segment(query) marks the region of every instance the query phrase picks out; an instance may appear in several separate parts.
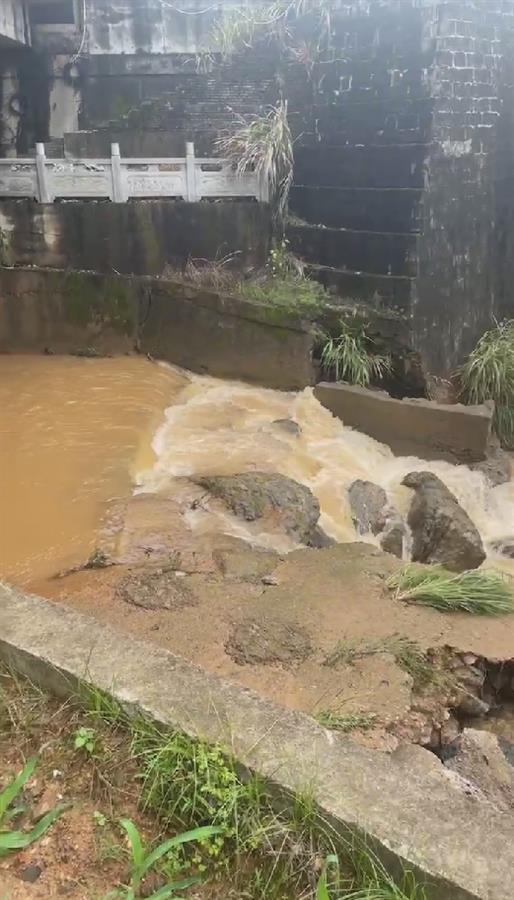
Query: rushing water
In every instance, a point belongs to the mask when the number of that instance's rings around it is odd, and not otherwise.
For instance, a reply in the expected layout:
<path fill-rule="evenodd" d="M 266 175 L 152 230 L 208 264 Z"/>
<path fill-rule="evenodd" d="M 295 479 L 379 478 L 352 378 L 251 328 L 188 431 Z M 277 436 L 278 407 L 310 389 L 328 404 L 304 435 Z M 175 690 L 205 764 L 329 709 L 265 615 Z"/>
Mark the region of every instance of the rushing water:
<path fill-rule="evenodd" d="M 514 482 L 490 489 L 481 474 L 443 462 L 423 462 L 415 458 L 396 458 L 387 447 L 356 431 L 346 428 L 316 401 L 310 388 L 296 395 L 198 376 L 138 358 L 90 360 L 68 357 L 0 356 L 0 576 L 22 583 L 52 574 L 58 569 L 82 562 L 95 546 L 110 500 L 127 496 L 136 484 L 136 491 L 169 491 L 176 475 L 235 473 L 256 470 L 278 471 L 308 485 L 318 497 L 322 508 L 321 526 L 340 541 L 356 540 L 345 491 L 354 478 L 366 478 L 383 485 L 401 511 L 407 508 L 409 492 L 399 484 L 406 472 L 423 467 L 437 473 L 456 495 L 479 528 L 486 542 L 512 532 L 514 523 Z M 265 543 L 271 540 L 229 517 L 199 509 L 190 516 L 195 528 L 220 528 Z M 276 419 L 293 418 L 302 429 L 297 437 L 272 424 Z M 290 548 L 285 538 L 279 549 Z"/>

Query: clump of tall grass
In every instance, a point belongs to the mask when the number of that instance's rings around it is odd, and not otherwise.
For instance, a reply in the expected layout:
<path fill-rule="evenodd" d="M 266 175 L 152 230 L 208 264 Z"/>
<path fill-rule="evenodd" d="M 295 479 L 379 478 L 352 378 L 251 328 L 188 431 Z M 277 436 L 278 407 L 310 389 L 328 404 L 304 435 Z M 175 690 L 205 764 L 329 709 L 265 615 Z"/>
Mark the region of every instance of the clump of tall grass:
<path fill-rule="evenodd" d="M 514 588 L 509 577 L 496 572 L 485 570 L 470 570 L 455 574 L 436 564 L 427 569 L 413 565 L 409 565 L 389 578 L 387 586 L 394 591 L 397 599 L 408 602 L 413 602 L 433 607 L 443 612 L 462 611 L 479 615 L 495 615 L 514 612 Z"/>
<path fill-rule="evenodd" d="M 329 337 L 323 347 L 321 355 L 321 363 L 326 377 L 333 377 L 335 381 L 344 380 L 350 383 L 364 387 L 368 386 L 372 378 L 381 378 L 391 371 L 391 360 L 389 356 L 374 352 L 374 343 L 366 331 L 364 323 L 349 323 L 341 321 L 340 325 L 341 329 L 340 334 L 335 337 Z"/>
<path fill-rule="evenodd" d="M 464 364 L 459 371 L 463 399 L 470 404 L 479 404 L 492 399 L 495 403 L 495 412 L 493 420 L 493 426 L 499 438 L 505 446 L 514 447 L 514 320 L 508 320 L 497 325 L 482 336 Z"/>
<path fill-rule="evenodd" d="M 278 218 L 283 222 L 286 212 L 289 193 L 293 178 L 293 142 L 287 116 L 287 101 L 281 100 L 276 106 L 272 107 L 264 115 L 236 116 L 234 122 L 235 127 L 217 141 L 217 148 L 220 154 L 233 162 L 236 172 L 240 175 L 252 170 L 269 185 L 270 196 Z"/>

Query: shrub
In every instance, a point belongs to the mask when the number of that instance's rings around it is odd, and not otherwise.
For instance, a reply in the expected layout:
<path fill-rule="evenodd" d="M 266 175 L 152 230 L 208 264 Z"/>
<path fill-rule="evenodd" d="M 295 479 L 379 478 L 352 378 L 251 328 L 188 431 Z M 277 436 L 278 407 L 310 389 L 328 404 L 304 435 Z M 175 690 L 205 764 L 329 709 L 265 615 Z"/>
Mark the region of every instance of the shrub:
<path fill-rule="evenodd" d="M 340 325 L 341 329 L 340 334 L 336 337 L 329 337 L 324 345 L 321 356 L 321 363 L 326 376 L 333 376 L 336 381 L 344 380 L 350 383 L 366 387 L 373 377 L 381 378 L 387 373 L 391 371 L 391 361 L 389 356 L 375 353 L 373 341 L 366 332 L 366 326 L 362 323 L 348 323 L 341 321 Z"/>
<path fill-rule="evenodd" d="M 482 336 L 466 362 L 459 371 L 463 398 L 467 404 L 479 404 L 492 399 L 495 403 L 493 426 L 502 443 L 506 446 L 514 447 L 514 319 L 499 324 Z"/>

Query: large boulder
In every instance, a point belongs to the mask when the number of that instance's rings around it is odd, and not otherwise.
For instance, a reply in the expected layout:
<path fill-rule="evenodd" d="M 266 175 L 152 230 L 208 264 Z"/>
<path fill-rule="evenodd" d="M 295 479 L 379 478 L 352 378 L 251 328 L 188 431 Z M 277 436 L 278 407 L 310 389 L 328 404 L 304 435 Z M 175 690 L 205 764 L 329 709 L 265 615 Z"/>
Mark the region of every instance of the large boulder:
<path fill-rule="evenodd" d="M 356 529 L 359 534 L 371 533 L 375 536 L 381 534 L 380 544 L 383 550 L 402 558 L 405 527 L 401 518 L 397 512 L 389 503 L 385 490 L 381 487 L 372 482 L 358 479 L 350 485 L 348 493 L 353 522 Z"/>
<path fill-rule="evenodd" d="M 468 515 L 460 505 L 456 498 L 438 477 L 427 471 L 409 473 L 401 482 L 415 491 L 409 511 L 407 520 L 412 532 L 413 541 L 412 550 L 412 561 L 426 563 L 438 563 L 453 571 L 459 572 L 480 566 L 486 556 L 480 534 Z"/>
<path fill-rule="evenodd" d="M 212 495 L 225 503 L 235 515 L 247 521 L 262 520 L 263 527 L 272 530 L 280 529 L 299 542 L 307 543 L 319 519 L 320 509 L 318 501 L 309 488 L 281 474 L 261 472 L 253 472 L 228 476 L 203 476 L 194 478 L 195 483 L 207 489 Z"/>

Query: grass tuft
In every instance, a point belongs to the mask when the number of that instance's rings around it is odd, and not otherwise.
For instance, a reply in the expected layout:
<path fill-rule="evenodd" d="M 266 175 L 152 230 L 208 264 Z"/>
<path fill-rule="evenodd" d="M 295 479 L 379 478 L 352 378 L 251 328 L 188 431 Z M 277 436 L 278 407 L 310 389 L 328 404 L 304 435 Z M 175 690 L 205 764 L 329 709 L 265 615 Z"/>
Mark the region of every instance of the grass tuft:
<path fill-rule="evenodd" d="M 328 729 L 348 733 L 357 729 L 367 730 L 371 728 L 375 725 L 377 718 L 376 713 L 339 713 L 329 710 L 322 710 L 314 716 L 320 725 Z"/>
<path fill-rule="evenodd" d="M 511 579 L 499 573 L 486 570 L 471 570 L 455 574 L 440 566 L 423 568 L 413 565 L 409 565 L 389 578 L 387 586 L 395 592 L 395 597 L 399 600 L 427 605 L 444 612 L 463 611 L 479 615 L 496 615 L 514 612 L 514 590 Z"/>
<path fill-rule="evenodd" d="M 514 320 L 507 320 L 484 334 L 459 371 L 463 399 L 470 404 L 479 404 L 492 399 L 495 403 L 495 412 L 492 425 L 505 447 L 514 447 Z"/>
<path fill-rule="evenodd" d="M 412 677 L 414 689 L 418 690 L 434 682 L 440 677 L 437 671 L 419 645 L 406 636 L 399 634 L 394 634 L 372 642 L 364 642 L 354 645 L 340 641 L 326 657 L 323 664 L 329 667 L 335 667 L 340 664 L 353 665 L 356 661 L 376 654 L 387 653 L 392 655 L 397 665 L 405 671 Z"/>
<path fill-rule="evenodd" d="M 216 142 L 217 149 L 220 155 L 232 161 L 238 175 L 243 175 L 249 171 L 255 172 L 269 187 L 271 201 L 281 222 L 285 220 L 289 194 L 293 179 L 293 142 L 288 120 L 287 101 L 282 100 L 275 106 L 270 108 L 266 114 L 247 117 L 237 115 L 234 120 L 233 128 Z"/>
<path fill-rule="evenodd" d="M 361 322 L 352 323 L 340 321 L 341 332 L 337 337 L 329 337 L 324 345 L 321 356 L 322 367 L 327 377 L 333 377 L 335 381 L 344 380 L 350 383 L 366 387 L 373 378 L 381 378 L 391 371 L 391 358 L 374 352 L 374 342 L 367 333 L 365 325 Z"/>

